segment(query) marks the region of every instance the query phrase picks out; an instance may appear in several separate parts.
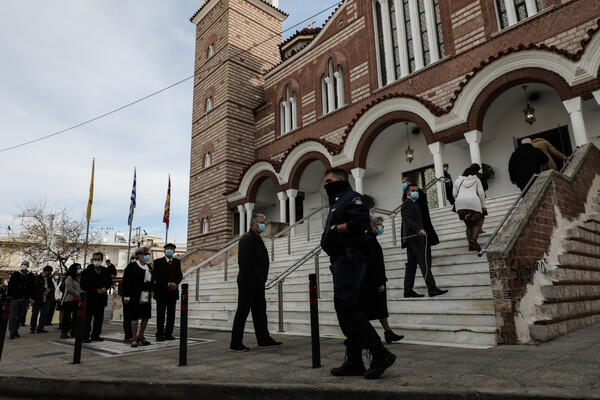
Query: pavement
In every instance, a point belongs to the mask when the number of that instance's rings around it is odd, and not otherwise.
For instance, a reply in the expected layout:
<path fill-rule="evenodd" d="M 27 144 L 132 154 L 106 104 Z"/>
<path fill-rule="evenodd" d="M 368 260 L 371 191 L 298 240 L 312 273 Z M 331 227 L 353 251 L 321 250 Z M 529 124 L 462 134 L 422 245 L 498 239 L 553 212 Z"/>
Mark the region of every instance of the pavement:
<path fill-rule="evenodd" d="M 120 325 L 105 324 L 103 328 L 104 341 L 84 345 L 80 364 L 72 365 L 74 339 L 60 339 L 56 325 L 49 326 L 47 334 L 30 334 L 27 326 L 20 328 L 21 338 L 9 340 L 7 335 L 0 364 L 0 399 L 149 399 L 184 399 L 188 398 L 233 399 L 366 399 L 584 399 L 600 399 L 600 325 L 595 325 L 572 332 L 547 343 L 535 345 L 504 345 L 486 349 L 474 349 L 400 343 L 387 346 L 397 357 L 396 363 L 379 379 L 371 381 L 360 377 L 333 377 L 328 370 L 342 363 L 344 350 L 341 338 L 322 337 L 320 341 L 322 368 L 312 368 L 310 337 L 284 334 L 273 334 L 274 339 L 284 342 L 283 347 L 272 349 L 258 349 L 254 335 L 246 332 L 244 343 L 252 349 L 245 353 L 228 352 L 230 332 L 189 329 L 187 366 L 179 366 L 179 341 L 154 342 L 154 328 L 150 326 L 146 336 L 153 344 L 135 349 L 123 343 Z"/>

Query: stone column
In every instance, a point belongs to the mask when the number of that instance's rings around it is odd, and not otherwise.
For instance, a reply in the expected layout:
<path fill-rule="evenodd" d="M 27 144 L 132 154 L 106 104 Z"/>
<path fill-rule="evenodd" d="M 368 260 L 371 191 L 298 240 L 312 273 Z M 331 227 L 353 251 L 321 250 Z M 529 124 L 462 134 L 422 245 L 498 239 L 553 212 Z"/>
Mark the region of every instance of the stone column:
<path fill-rule="evenodd" d="M 440 142 L 435 142 L 428 146 L 433 156 L 434 162 L 435 173 L 436 179 L 444 176 L 443 163 L 443 157 L 444 143 Z M 438 203 L 439 207 L 445 207 L 445 200 L 444 183 L 439 180 L 436 184 L 438 197 Z"/>
<path fill-rule="evenodd" d="M 413 42 L 413 47 L 415 59 L 415 70 L 421 69 L 424 65 L 423 46 L 421 33 L 420 28 L 420 21 L 418 7 L 418 0 L 409 0 L 409 4 L 411 25 L 412 30 Z"/>
<path fill-rule="evenodd" d="M 384 39 L 385 62 L 387 71 L 387 75 L 386 79 L 388 85 L 396 80 L 395 71 L 395 66 L 393 42 L 391 34 L 392 31 L 391 26 L 391 19 L 388 1 L 394 1 L 392 0 L 377 0 L 381 6 L 382 14 L 382 28 Z"/>
<path fill-rule="evenodd" d="M 239 234 L 242 235 L 246 232 L 246 216 L 245 207 L 243 204 L 237 206 L 240 217 L 239 218 Z"/>
<path fill-rule="evenodd" d="M 597 103 L 600 105 L 600 90 L 598 90 L 592 93 Z"/>
<path fill-rule="evenodd" d="M 298 189 L 287 189 L 286 193 L 289 199 L 289 222 L 290 226 L 294 224 L 296 221 L 296 197 L 298 193 Z M 292 228 L 290 232 L 291 235 L 295 235 L 295 228 Z"/>
<path fill-rule="evenodd" d="M 366 170 L 362 168 L 356 168 L 351 170 L 352 176 L 354 177 L 355 183 L 355 189 L 358 193 L 363 194 L 364 194 L 363 178 L 365 174 Z"/>
<path fill-rule="evenodd" d="M 286 201 L 288 197 L 285 191 L 284 191 L 276 193 L 279 200 L 280 216 L 280 222 L 285 223 L 287 218 L 286 217 Z"/>
<path fill-rule="evenodd" d="M 530 17 L 534 15 L 538 12 L 536 2 L 535 0 L 526 0 L 526 6 L 528 17 Z"/>
<path fill-rule="evenodd" d="M 247 211 L 246 226 L 246 231 L 250 230 L 251 223 L 251 219 L 253 212 L 253 211 L 255 204 L 253 203 L 245 203 L 246 213 Z"/>
<path fill-rule="evenodd" d="M 570 116 L 573 133 L 575 140 L 575 146 L 581 146 L 587 144 L 588 140 L 586 128 L 582 110 L 583 102 L 582 97 L 579 97 L 563 101 L 563 103 L 568 112 Z"/>
<path fill-rule="evenodd" d="M 504 0 L 504 2 L 507 14 L 508 24 L 510 27 L 518 22 L 517 17 L 516 9 L 515 7 L 514 0 Z"/>
<path fill-rule="evenodd" d="M 433 3 L 430 1 L 425 1 L 424 4 L 425 11 L 428 36 L 428 42 L 430 53 L 430 61 L 431 63 L 435 62 L 439 60 L 439 44 L 437 38 L 437 27 L 435 15 L 435 11 L 433 7 Z"/>
<path fill-rule="evenodd" d="M 405 23 L 404 8 L 401 0 L 392 0 L 395 1 L 395 12 L 397 31 L 397 42 L 399 43 L 400 59 L 400 63 L 401 77 L 408 75 L 410 72 L 410 68 L 408 60 L 408 50 L 406 45 L 407 41 Z"/>
<path fill-rule="evenodd" d="M 482 134 L 482 132 L 478 130 L 474 130 L 464 134 L 464 136 L 469 145 L 470 155 L 471 159 L 471 163 L 477 163 L 482 167 L 481 155 L 480 150 L 480 145 Z"/>

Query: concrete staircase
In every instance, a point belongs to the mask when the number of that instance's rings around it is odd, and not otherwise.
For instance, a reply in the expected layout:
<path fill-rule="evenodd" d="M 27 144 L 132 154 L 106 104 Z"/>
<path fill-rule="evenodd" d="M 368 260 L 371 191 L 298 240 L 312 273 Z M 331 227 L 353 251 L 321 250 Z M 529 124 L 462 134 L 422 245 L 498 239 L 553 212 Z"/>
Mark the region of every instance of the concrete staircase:
<path fill-rule="evenodd" d="M 476 347 L 496 346 L 496 325 L 487 258 L 477 256 L 477 252 L 469 252 L 464 230 L 464 223 L 447 207 L 431 211 L 432 222 L 442 242 L 432 249 L 432 271 L 440 288 L 449 289 L 449 294 L 433 298 L 403 299 L 403 282 L 406 258 L 406 252 L 398 246 L 393 246 L 390 219 L 385 220 L 386 231 L 379 239 L 384 251 L 388 281 L 387 286 L 388 296 L 389 322 L 396 333 L 403 334 L 407 342 Z M 237 259 L 229 261 L 229 281 L 223 282 L 223 265 L 200 270 L 198 301 L 195 301 L 196 291 L 196 276 L 192 274 L 185 278 L 190 287 L 189 326 L 211 329 L 230 330 L 237 305 L 237 288 L 235 278 L 237 274 Z M 308 274 L 315 272 L 315 263 L 313 258 L 287 277 L 283 285 L 284 300 L 283 311 L 285 333 L 310 334 L 310 326 L 308 292 Z M 330 274 L 328 258 L 322 251 L 319 257 L 320 300 L 319 305 L 321 335 L 341 336 L 333 305 L 332 279 Z M 292 238 L 292 255 L 287 255 L 287 238 L 278 239 L 275 244 L 275 262 L 271 263 L 269 278 L 284 270 L 320 243 L 320 232 L 313 232 L 310 242 L 306 240 L 306 235 L 298 235 Z M 488 199 L 488 214 L 484 227 L 485 232 L 479 239 L 481 244 L 485 243 L 496 226 L 515 199 L 516 194 Z M 278 332 L 278 292 L 275 288 L 267 291 L 267 307 L 270 332 Z M 414 290 L 426 294 L 426 286 L 418 271 Z M 399 239 L 401 221 L 399 216 L 396 221 Z M 378 321 L 372 322 L 382 335 L 382 330 Z M 251 331 L 253 325 L 249 321 L 246 328 Z M 266 240 L 267 247 L 270 252 L 270 241 Z"/>
<path fill-rule="evenodd" d="M 541 305 L 537 306 L 539 316 L 530 330 L 532 338 L 536 340 L 546 341 L 571 331 L 600 321 L 600 190 L 593 199 L 592 212 L 588 219 L 567 230 L 562 246 L 565 252 L 558 257 L 559 263 L 557 270 L 549 271 L 552 283 L 541 288 L 545 299 Z"/>

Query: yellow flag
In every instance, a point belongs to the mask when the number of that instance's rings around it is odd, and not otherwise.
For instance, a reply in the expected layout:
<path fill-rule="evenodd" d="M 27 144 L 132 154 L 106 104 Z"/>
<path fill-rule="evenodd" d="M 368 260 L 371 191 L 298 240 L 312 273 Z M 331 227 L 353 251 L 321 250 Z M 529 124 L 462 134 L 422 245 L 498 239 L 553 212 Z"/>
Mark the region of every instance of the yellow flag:
<path fill-rule="evenodd" d="M 94 179 L 95 159 L 93 159 L 92 169 L 91 182 L 89 192 L 89 197 L 87 211 L 86 218 L 88 222 L 90 221 L 92 209 L 93 197 Z"/>

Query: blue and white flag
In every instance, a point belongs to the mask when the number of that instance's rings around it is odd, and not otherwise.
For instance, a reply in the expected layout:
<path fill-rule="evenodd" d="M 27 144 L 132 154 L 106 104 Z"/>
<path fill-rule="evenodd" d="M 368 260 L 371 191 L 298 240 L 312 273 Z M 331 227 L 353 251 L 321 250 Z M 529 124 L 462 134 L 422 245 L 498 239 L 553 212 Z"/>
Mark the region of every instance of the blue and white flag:
<path fill-rule="evenodd" d="M 131 195 L 131 201 L 128 220 L 128 226 L 131 226 L 133 218 L 134 210 L 136 206 L 136 171 L 134 167 L 134 174 L 133 185 Z"/>

